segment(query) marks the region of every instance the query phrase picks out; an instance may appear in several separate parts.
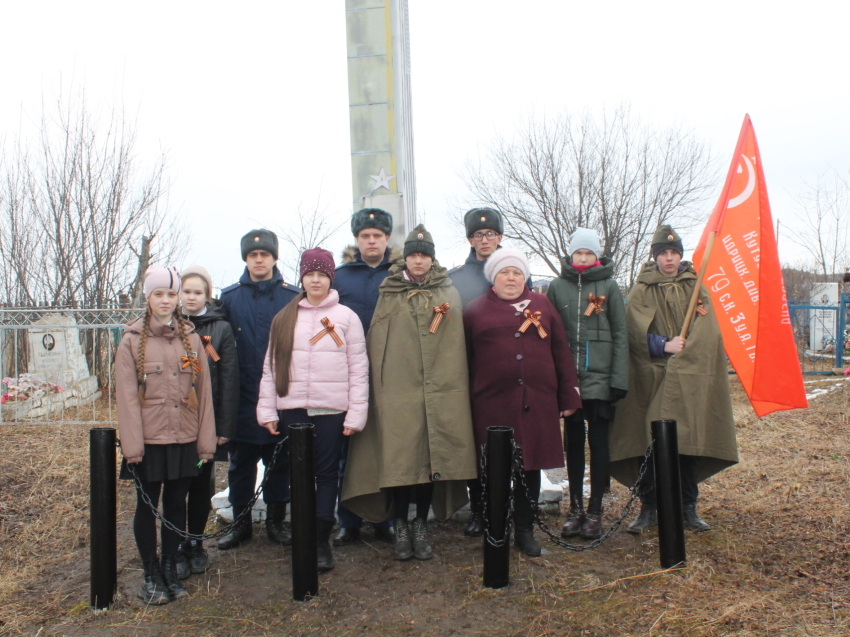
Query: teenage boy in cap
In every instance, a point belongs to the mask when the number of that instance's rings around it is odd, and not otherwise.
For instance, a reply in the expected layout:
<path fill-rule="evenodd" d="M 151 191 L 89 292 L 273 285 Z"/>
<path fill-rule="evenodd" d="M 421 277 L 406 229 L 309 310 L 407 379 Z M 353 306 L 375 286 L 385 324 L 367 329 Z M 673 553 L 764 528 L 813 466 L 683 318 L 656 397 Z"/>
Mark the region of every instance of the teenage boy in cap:
<path fill-rule="evenodd" d="M 711 528 L 697 513 L 698 483 L 738 462 L 738 458 L 726 360 L 720 331 L 708 292 L 702 288 L 697 309 L 686 339 L 680 336 L 697 275 L 691 263 L 683 261 L 683 246 L 680 236 L 668 225 L 660 225 L 652 238 L 651 253 L 654 261 L 644 265 L 628 297 L 626 316 L 630 354 L 628 394 L 618 405 L 610 433 L 610 474 L 626 486 L 634 484 L 646 448 L 651 440 L 650 425 L 653 420 L 668 419 L 677 421 L 682 492 L 685 526 L 692 531 L 706 531 Z M 654 475 L 651 465 L 640 484 L 642 508 L 638 517 L 626 530 L 639 535 L 657 522 L 657 497 L 654 487 Z"/>
<path fill-rule="evenodd" d="M 503 237 L 503 221 L 500 212 L 488 207 L 470 209 L 464 216 L 464 222 L 467 238 L 471 247 L 469 255 L 465 263 L 449 271 L 449 276 L 454 287 L 458 290 L 464 309 L 474 299 L 484 294 L 492 284 L 484 274 L 485 265 L 490 256 L 499 248 Z M 482 493 L 478 479 L 469 481 L 471 518 L 464 530 L 465 536 L 476 537 L 482 535 L 484 531 L 482 505 L 481 501 Z M 529 290 L 533 289 L 530 276 L 527 282 Z"/>
<path fill-rule="evenodd" d="M 332 287 L 339 293 L 339 303 L 353 310 L 361 320 L 364 332 L 368 332 L 378 298 L 380 285 L 387 277 L 392 264 L 402 258 L 402 252 L 388 246 L 393 227 L 392 216 L 384 210 L 376 208 L 365 208 L 354 213 L 351 220 L 351 229 L 357 245 L 347 247 L 343 252 L 341 265 L 336 268 L 336 274 Z M 350 544 L 358 539 L 364 520 L 348 510 L 340 503 L 338 508 L 339 530 L 334 538 L 334 545 L 339 546 Z M 375 537 L 392 541 L 389 523 L 385 522 L 375 525 Z M 343 446 L 340 464 L 340 486 L 344 475 L 349 442 L 347 437 Z"/>
<path fill-rule="evenodd" d="M 245 511 L 254 495 L 258 462 L 262 459 L 264 466 L 269 467 L 278 439 L 258 423 L 256 411 L 271 323 L 276 314 L 300 292 L 299 288 L 286 284 L 276 264 L 278 257 L 278 237 L 267 229 L 256 229 L 241 238 L 241 252 L 246 268 L 238 283 L 222 289 L 221 298 L 236 339 L 240 381 L 239 415 L 235 434 L 229 443 L 230 463 L 228 477 L 230 501 L 235 518 Z M 286 545 L 291 544 L 291 534 L 283 524 L 289 499 L 288 450 L 281 449 L 262 494 L 267 507 L 266 528 L 269 541 Z M 249 511 L 239 525 L 218 541 L 218 549 L 225 550 L 235 547 L 252 536 L 252 519 Z"/>

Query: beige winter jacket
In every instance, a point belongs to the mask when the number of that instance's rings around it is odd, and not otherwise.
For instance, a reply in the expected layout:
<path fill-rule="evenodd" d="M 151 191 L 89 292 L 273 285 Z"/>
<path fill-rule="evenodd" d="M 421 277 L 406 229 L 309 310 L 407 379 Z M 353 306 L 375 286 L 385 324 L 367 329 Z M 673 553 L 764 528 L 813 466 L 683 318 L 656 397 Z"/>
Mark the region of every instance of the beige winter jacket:
<path fill-rule="evenodd" d="M 197 334 L 189 333 L 189 340 L 193 350 L 202 354 L 197 357 L 201 367 L 195 384 L 199 405 L 196 414 L 189 409 L 187 404 L 191 388 L 191 366 L 183 367 L 184 348 L 176 325 L 164 325 L 151 315 L 144 359 L 146 386 L 144 405 L 139 399 L 136 363 L 138 355 L 143 319 L 139 319 L 127 325 L 116 355 L 114 370 L 121 450 L 128 463 L 139 463 L 143 458 L 145 444 L 164 444 L 197 442 L 198 457 L 202 459 L 212 460 L 216 450 L 216 434 L 207 357 Z"/>

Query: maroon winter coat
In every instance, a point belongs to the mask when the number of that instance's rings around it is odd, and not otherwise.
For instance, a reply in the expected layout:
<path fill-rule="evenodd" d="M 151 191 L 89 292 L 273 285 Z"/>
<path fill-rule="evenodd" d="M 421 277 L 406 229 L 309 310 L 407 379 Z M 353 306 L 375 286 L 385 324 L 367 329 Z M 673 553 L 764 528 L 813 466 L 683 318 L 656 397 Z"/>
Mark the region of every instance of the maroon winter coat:
<path fill-rule="evenodd" d="M 546 296 L 525 289 L 521 297 L 513 301 L 500 300 L 491 287 L 485 294 L 475 299 L 464 309 L 463 316 L 469 362 L 473 424 L 477 450 L 486 442 L 486 431 L 488 426 L 509 426 L 514 428 L 514 439 L 522 448 L 525 471 L 564 467 L 559 412 L 582 407 L 574 363 L 560 316 Z M 527 319 L 516 305 L 529 300 L 526 309 L 533 313 L 541 311 L 540 324 L 548 334 L 543 339 L 534 325 L 529 326 L 524 333 L 518 330 Z"/>

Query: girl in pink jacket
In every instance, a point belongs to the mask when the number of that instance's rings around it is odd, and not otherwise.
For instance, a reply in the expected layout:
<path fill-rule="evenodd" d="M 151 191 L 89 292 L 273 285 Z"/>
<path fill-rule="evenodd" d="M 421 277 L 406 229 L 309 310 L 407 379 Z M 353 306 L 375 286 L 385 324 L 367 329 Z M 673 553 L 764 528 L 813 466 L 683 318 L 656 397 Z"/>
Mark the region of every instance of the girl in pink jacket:
<path fill-rule="evenodd" d="M 157 557 L 156 519 L 145 497 L 156 507 L 162 495 L 163 517 L 179 529 L 185 528 L 187 494 L 192 480 L 198 474 L 200 465 L 212 459 L 216 450 L 216 435 L 207 356 L 197 354 L 203 351 L 203 345 L 192 324 L 181 317 L 178 307 L 181 278 L 176 268 L 153 265 L 145 273 L 144 286 L 147 308 L 144 316 L 127 325 L 115 358 L 114 370 L 120 439 L 123 460 L 120 477 L 126 479 L 138 478 L 134 534 L 144 568 L 143 582 L 139 595 L 146 604 L 159 605 L 189 595 L 177 576 L 175 559 L 180 541 L 178 534 L 166 527 L 161 527 L 162 549 L 161 565 Z"/>
<path fill-rule="evenodd" d="M 329 540 L 334 524 L 334 508 L 338 494 L 338 464 L 344 436 L 361 431 L 365 425 L 368 406 L 368 364 L 363 327 L 357 314 L 339 303 L 338 293 L 330 288 L 336 271 L 332 253 L 320 248 L 304 251 L 300 263 L 300 278 L 303 291 L 276 315 L 272 323 L 257 408 L 258 422 L 277 436 L 291 424 L 308 422 L 314 425 L 314 447 L 316 478 L 318 557 L 319 572 L 334 568 L 334 559 Z"/>

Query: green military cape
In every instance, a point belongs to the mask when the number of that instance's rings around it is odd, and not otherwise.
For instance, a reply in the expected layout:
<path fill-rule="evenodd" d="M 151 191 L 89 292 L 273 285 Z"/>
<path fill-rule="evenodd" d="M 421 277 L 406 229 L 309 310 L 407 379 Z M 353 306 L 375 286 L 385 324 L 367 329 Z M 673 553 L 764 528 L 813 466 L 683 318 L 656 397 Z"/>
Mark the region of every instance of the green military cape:
<path fill-rule="evenodd" d="M 466 480 L 477 477 L 470 405 L 468 372 L 460 297 L 447 276 L 447 270 L 435 262 L 422 284 L 406 280 L 403 273 L 405 266 L 403 260 L 391 267 L 390 274 L 380 286 L 379 298 L 367 338 L 367 348 L 370 360 L 370 396 L 369 415 L 364 430 L 352 436 L 342 491 L 344 506 L 368 521 L 377 522 L 391 518 L 393 510 L 392 496 L 387 487 L 427 483 L 433 479 L 435 484 L 432 507 L 438 519 L 444 520 L 468 502 Z M 433 335 L 429 330 L 435 307 L 449 301 L 451 308 Z"/>
<path fill-rule="evenodd" d="M 626 313 L 630 355 L 629 395 L 618 404 L 615 418 L 609 434 L 611 476 L 630 487 L 637 479 L 640 462 L 651 439 L 650 424 L 653 420 L 668 419 L 677 420 L 679 454 L 702 457 L 698 479 L 701 481 L 738 462 L 736 435 L 729 388 L 727 364 L 718 323 L 707 292 L 704 288 L 699 295 L 708 313 L 704 316 L 695 315 L 685 348 L 679 355 L 650 358 L 647 342 L 648 332 L 672 338 L 680 334 L 697 275 L 690 263 L 682 262 L 685 267 L 675 278 L 664 277 L 651 262 L 644 265 L 628 298 Z"/>

